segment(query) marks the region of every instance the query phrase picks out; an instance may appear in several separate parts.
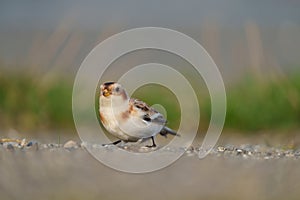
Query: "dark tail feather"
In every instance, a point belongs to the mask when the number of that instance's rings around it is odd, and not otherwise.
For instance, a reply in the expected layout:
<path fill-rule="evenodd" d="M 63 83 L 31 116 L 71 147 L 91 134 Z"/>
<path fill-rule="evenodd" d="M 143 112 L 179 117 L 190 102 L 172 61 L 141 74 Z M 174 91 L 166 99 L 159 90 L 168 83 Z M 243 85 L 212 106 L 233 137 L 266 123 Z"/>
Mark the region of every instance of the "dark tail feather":
<path fill-rule="evenodd" d="M 173 130 L 168 127 L 165 126 L 160 132 L 160 136 L 161 135 L 165 137 L 167 137 L 168 133 L 169 134 L 176 136 L 180 136 L 181 135 L 177 134 L 177 132 Z"/>

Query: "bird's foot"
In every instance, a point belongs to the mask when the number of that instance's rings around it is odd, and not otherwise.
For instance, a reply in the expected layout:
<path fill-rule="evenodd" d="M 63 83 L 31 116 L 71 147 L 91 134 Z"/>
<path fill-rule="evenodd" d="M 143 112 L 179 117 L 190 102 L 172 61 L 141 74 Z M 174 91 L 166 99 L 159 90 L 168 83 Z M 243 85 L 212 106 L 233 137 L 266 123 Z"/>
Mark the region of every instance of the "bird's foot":
<path fill-rule="evenodd" d="M 150 145 L 147 145 L 144 147 L 149 148 L 156 148 L 158 146 L 154 144 Z"/>
<path fill-rule="evenodd" d="M 116 145 L 120 143 L 122 140 L 117 140 L 117 141 L 110 143 L 106 144 L 102 144 L 102 146 L 107 147 L 112 145 Z"/>
<path fill-rule="evenodd" d="M 147 148 L 155 148 L 157 146 L 154 140 L 154 136 L 152 136 L 151 139 L 152 141 L 152 145 L 146 145 Z"/>

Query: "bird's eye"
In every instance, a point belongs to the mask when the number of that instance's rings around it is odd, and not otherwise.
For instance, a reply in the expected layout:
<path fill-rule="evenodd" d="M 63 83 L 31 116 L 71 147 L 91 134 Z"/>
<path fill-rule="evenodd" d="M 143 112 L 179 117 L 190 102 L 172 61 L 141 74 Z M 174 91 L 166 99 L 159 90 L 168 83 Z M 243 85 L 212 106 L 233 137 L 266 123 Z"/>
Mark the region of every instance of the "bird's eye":
<path fill-rule="evenodd" d="M 119 86 L 118 88 L 117 86 L 115 89 L 116 92 L 119 92 L 120 90 Z"/>

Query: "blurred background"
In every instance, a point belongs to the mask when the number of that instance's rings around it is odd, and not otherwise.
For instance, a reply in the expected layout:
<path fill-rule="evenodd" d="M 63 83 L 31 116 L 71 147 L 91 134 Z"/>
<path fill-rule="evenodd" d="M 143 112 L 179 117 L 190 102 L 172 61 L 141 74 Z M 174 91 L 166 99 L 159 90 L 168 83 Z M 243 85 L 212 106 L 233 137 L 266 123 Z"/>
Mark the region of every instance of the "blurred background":
<path fill-rule="evenodd" d="M 73 122 L 71 104 L 73 81 L 82 61 L 97 44 L 114 34 L 136 27 L 155 26 L 173 29 L 188 35 L 202 44 L 216 63 L 224 79 L 227 92 L 228 104 L 224 133 L 253 134 L 269 133 L 294 134 L 298 132 L 300 125 L 300 2 L 296 0 L 248 1 L 244 0 L 238 1 L 233 0 L 225 1 L 152 1 L 74 1 L 65 0 L 61 1 L 0 1 L 0 128 L 1 136 L 8 136 L 12 133 L 23 135 L 38 135 L 55 132 L 64 135 L 77 137 Z M 204 131 L 209 123 L 210 111 L 210 100 L 204 84 L 199 75 L 195 76 L 188 64 L 167 53 L 144 51 L 121 58 L 113 64 L 106 74 L 106 80 L 112 80 L 113 74 L 145 62 L 154 62 L 165 63 L 176 67 L 189 78 L 198 92 L 201 111 L 200 131 Z M 153 92 L 158 90 L 144 87 L 134 95 L 153 104 L 164 98 L 153 99 Z M 179 114 L 166 100 L 161 103 L 170 108 L 171 126 L 176 127 Z"/>
<path fill-rule="evenodd" d="M 28 148 L 12 151 L 2 145 L 0 149 L 0 199 L 7 199 L 179 199 L 299 199 L 300 103 L 300 0 L 229 0 L 225 1 L 213 0 L 206 1 L 188 0 L 144 1 L 132 0 L 100 1 L 86 0 L 18 1 L 0 0 L 0 138 L 12 138 L 37 140 L 41 146 L 47 143 L 46 147 L 37 151 Z M 227 93 L 227 114 L 224 130 L 217 144 L 230 149 L 250 149 L 251 155 L 233 151 L 232 156 L 225 153 L 212 154 L 201 161 L 196 155 L 187 153 L 171 166 L 153 173 L 141 174 L 128 174 L 115 171 L 101 164 L 85 151 L 80 148 L 71 150 L 56 147 L 53 143 L 62 144 L 71 139 L 79 142 L 72 116 L 72 88 L 76 73 L 87 54 L 100 42 L 117 33 L 130 29 L 144 26 L 164 27 L 179 31 L 191 37 L 203 45 L 216 63 L 223 77 Z M 199 137 L 203 136 L 208 125 L 210 117 L 210 101 L 206 86 L 200 76 L 189 63 L 170 53 L 152 50 L 144 50 L 130 53 L 120 58 L 109 67 L 99 82 L 116 79 L 129 69 L 139 64 L 155 62 L 171 66 L 178 70 L 190 81 L 198 96 L 201 113 Z M 165 88 L 154 85 L 146 85 L 135 91 L 134 96 L 146 101 L 150 104 L 162 104 L 167 110 L 169 125 L 173 128 L 178 127 L 180 112 L 178 103 L 171 92 Z M 157 140 L 159 144 L 165 138 L 158 136 Z M 194 147 L 198 147 L 201 143 L 196 140 Z"/>

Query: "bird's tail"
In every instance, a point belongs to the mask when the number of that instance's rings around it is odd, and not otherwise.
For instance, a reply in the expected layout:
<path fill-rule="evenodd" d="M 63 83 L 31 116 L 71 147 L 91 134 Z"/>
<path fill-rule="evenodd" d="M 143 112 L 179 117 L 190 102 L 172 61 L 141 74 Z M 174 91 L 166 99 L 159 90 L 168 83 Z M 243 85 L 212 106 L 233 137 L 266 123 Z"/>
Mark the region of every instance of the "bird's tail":
<path fill-rule="evenodd" d="M 166 126 L 164 127 L 163 128 L 160 132 L 160 136 L 161 135 L 165 137 L 167 137 L 168 133 L 169 134 L 176 136 L 180 136 L 177 132 Z"/>

